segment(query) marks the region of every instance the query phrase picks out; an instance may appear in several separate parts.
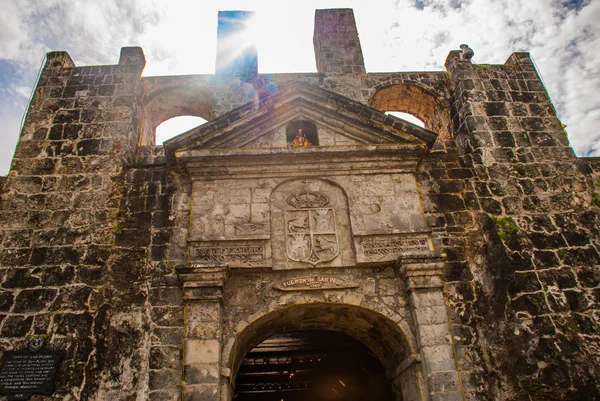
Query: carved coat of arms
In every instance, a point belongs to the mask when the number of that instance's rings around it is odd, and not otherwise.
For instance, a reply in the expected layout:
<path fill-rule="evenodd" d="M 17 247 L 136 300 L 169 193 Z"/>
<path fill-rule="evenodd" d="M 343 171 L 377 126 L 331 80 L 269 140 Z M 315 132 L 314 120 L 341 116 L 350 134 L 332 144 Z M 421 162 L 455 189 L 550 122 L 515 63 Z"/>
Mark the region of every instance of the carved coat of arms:
<path fill-rule="evenodd" d="M 336 227 L 335 209 L 327 207 L 329 200 L 323 193 L 307 191 L 291 195 L 285 201 L 295 209 L 285 210 L 286 253 L 289 259 L 299 262 L 305 262 L 314 265 L 335 259 L 339 253 L 339 245 Z"/>

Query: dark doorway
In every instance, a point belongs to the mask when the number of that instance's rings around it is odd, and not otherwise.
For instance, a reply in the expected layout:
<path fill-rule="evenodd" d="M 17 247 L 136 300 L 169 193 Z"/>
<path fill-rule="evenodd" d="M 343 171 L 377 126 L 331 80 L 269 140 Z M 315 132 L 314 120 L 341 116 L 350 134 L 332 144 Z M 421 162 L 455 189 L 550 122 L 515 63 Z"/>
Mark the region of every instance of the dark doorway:
<path fill-rule="evenodd" d="M 259 344 L 246 355 L 237 374 L 233 400 L 238 401 L 359 401 L 393 401 L 393 395 L 383 367 L 380 362 L 366 346 L 352 337 L 334 331 L 306 331 L 276 335 Z"/>

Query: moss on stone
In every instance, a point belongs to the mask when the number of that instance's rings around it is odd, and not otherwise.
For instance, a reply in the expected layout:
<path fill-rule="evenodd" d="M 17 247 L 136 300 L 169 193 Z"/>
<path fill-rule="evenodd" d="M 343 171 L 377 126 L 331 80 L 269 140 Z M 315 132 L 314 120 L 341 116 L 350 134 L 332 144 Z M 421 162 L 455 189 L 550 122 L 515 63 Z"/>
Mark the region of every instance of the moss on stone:
<path fill-rule="evenodd" d="M 115 235 L 116 234 L 121 234 L 125 228 L 123 224 L 113 224 L 112 228 Z"/>
<path fill-rule="evenodd" d="M 514 166 L 514 170 L 521 175 L 525 175 L 525 169 L 523 165 L 522 164 L 518 164 Z"/>
<path fill-rule="evenodd" d="M 516 233 L 518 231 L 518 227 L 516 223 L 511 216 L 506 216 L 504 217 L 492 217 L 496 225 L 499 238 L 503 241 L 509 236 Z"/>

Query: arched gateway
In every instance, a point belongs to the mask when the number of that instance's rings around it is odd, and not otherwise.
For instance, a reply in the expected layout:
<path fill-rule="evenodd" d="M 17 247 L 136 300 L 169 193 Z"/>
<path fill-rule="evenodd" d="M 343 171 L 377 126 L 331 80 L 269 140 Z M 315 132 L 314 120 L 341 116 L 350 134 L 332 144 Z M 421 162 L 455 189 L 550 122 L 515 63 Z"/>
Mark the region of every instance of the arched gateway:
<path fill-rule="evenodd" d="M 375 311 L 355 305 L 319 302 L 307 304 L 297 304 L 268 313 L 248 325 L 238 334 L 231 350 L 225 349 L 227 357 L 225 364 L 232 367 L 232 375 L 228 391 L 232 398 L 243 400 L 253 400 L 257 394 L 263 399 L 301 399 L 301 394 L 305 399 L 340 400 L 352 400 L 367 399 L 375 401 L 401 400 L 406 401 L 421 400 L 422 371 L 409 337 L 405 335 L 401 325 Z"/>

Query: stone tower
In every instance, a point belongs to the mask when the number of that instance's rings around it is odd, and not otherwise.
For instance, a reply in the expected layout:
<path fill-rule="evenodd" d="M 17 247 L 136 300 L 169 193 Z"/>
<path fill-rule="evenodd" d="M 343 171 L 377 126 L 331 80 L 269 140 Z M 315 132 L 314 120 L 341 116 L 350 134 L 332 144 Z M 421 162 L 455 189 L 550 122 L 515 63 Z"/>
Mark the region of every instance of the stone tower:
<path fill-rule="evenodd" d="M 600 400 L 598 361 L 600 338 L 600 241 L 596 159 L 576 158 L 528 53 L 513 53 L 504 65 L 474 65 L 458 50 L 450 51 L 443 72 L 366 73 L 352 9 L 317 10 L 314 41 L 318 73 L 258 75 L 252 47 L 244 58 L 218 64 L 222 74 L 141 78 L 145 62 L 141 48 L 123 48 L 117 65 L 77 67 L 66 52 L 48 52 L 24 125 L 9 175 L 0 181 L 0 349 L 20 350 L 30 338 L 44 338 L 49 349 L 64 352 L 53 399 L 86 400 L 303 400 Z M 155 147 L 154 129 L 165 120 L 183 114 L 204 117 L 208 122 Z M 392 110 L 413 114 L 424 122 L 424 128 L 386 114 Z"/>

